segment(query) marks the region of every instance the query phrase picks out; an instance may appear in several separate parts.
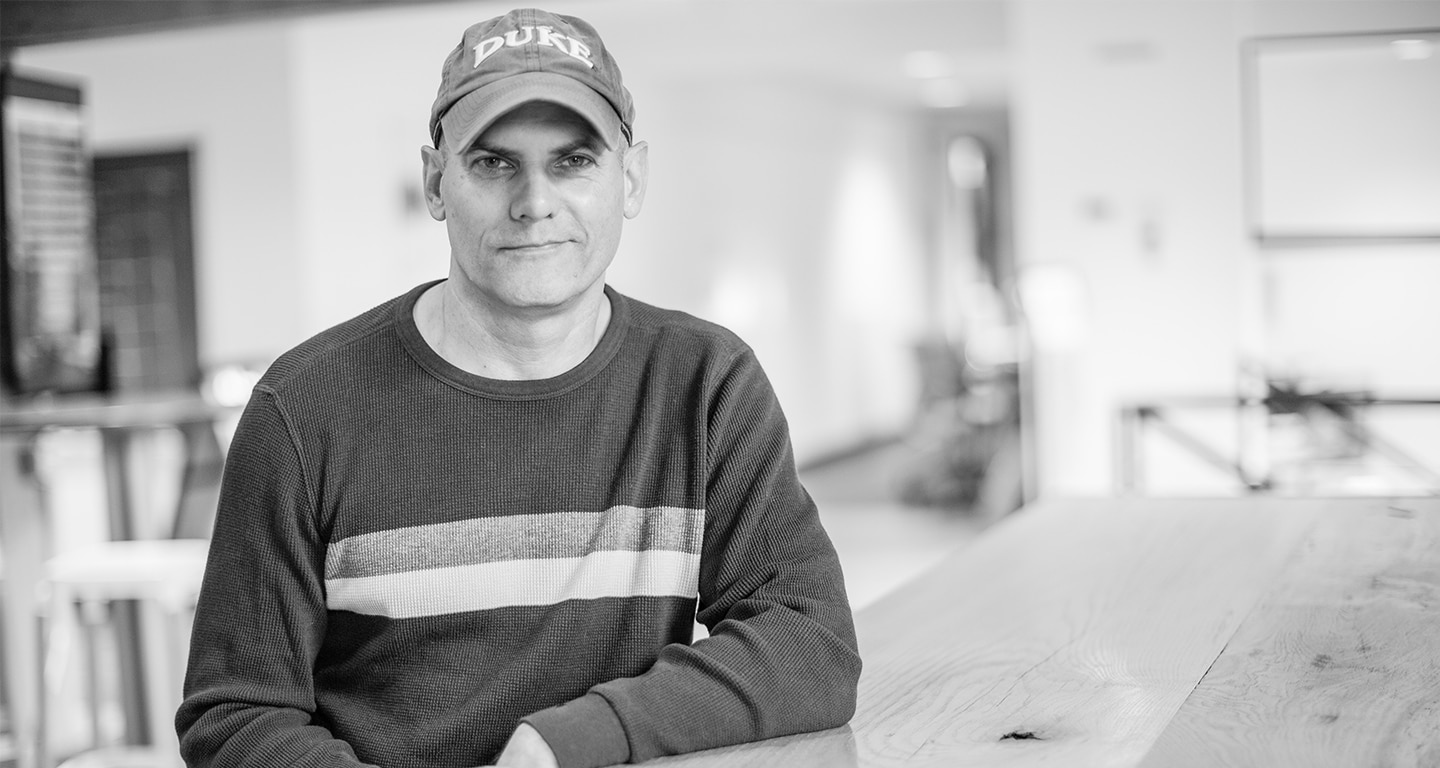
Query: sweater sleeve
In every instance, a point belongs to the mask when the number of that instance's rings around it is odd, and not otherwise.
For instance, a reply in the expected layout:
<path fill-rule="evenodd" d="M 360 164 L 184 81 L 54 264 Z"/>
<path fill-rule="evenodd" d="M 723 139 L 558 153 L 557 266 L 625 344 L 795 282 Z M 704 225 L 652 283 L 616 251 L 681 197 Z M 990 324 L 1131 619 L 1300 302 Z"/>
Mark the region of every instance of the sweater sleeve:
<path fill-rule="evenodd" d="M 195 618 L 183 703 L 175 719 L 187 766 L 267 767 L 280 766 L 361 766 L 351 747 L 314 722 L 315 704 L 312 668 L 328 623 L 323 584 L 325 549 L 299 455 L 273 394 L 258 388 L 241 420 L 229 450 L 209 559 Z"/>
<path fill-rule="evenodd" d="M 665 646 L 653 667 L 641 675 L 594 686 L 584 697 L 526 718 L 552 744 L 563 768 L 581 768 L 687 752 L 839 726 L 853 715 L 861 664 L 839 561 L 811 500 L 797 478 L 787 424 L 768 380 L 748 348 L 724 370 L 714 391 L 707 434 L 708 471 L 705 533 L 700 570 L 698 620 L 709 628 L 711 636 L 691 644 Z M 623 735 L 623 750 L 612 746 Z"/>

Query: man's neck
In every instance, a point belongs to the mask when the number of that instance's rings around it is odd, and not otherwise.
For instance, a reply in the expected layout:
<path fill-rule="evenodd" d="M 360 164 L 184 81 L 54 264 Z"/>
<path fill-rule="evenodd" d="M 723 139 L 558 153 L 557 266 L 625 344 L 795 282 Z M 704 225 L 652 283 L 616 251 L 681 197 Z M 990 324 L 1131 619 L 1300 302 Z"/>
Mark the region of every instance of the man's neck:
<path fill-rule="evenodd" d="M 546 311 L 518 311 L 494 308 L 478 298 L 465 295 L 454 277 L 425 291 L 416 304 L 414 318 L 422 337 L 433 350 L 448 362 L 467 372 L 493 379 L 526 380 L 550 378 L 562 374 L 580 364 L 597 346 L 608 325 L 611 313 L 610 301 L 598 284 L 595 291 L 582 296 L 572 306 Z"/>

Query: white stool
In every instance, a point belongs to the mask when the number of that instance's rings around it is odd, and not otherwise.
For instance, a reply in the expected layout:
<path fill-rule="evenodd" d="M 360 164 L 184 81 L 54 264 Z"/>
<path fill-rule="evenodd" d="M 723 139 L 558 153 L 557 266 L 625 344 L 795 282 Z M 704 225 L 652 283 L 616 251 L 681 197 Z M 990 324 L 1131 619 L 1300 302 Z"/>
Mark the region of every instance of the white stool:
<path fill-rule="evenodd" d="M 40 689 L 39 751 L 43 766 L 50 766 L 48 702 L 53 701 L 62 682 L 76 622 L 83 626 L 90 664 L 92 730 L 94 746 L 99 747 L 100 725 L 94 630 L 108 620 L 109 606 L 116 601 L 137 601 L 139 611 L 140 654 L 144 671 L 142 687 L 153 743 L 145 747 L 117 747 L 94 749 L 67 760 L 62 768 L 170 768 L 182 765 L 172 719 L 180 703 L 187 654 L 191 615 L 197 599 L 210 543 L 202 538 L 109 542 L 64 553 L 47 561 L 42 604 L 48 606 L 48 625 L 44 632 L 45 663 Z"/>

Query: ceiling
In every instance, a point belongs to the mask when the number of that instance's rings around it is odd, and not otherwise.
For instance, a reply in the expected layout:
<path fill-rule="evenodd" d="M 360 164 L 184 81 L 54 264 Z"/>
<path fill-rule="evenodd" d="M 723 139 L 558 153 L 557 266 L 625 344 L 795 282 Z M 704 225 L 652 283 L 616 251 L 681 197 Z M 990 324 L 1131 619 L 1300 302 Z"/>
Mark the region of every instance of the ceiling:
<path fill-rule="evenodd" d="M 971 107 L 1005 103 L 1007 88 L 1005 0 L 614 0 L 584 0 L 633 18 L 654 47 L 674 46 L 678 54 L 670 60 L 698 68 L 693 77 L 792 76 L 817 84 L 831 84 L 900 101 L 925 104 L 928 97 L 957 93 Z M 6 59 L 19 47 L 172 29 L 369 9 L 391 9 L 416 4 L 405 0 L 3 0 L 0 48 Z M 943 51 L 942 61 L 929 61 L 930 77 L 907 74 L 907 56 L 915 51 Z M 654 35 L 653 30 L 688 29 L 683 35 Z M 433 4 L 458 0 L 421 0 Z M 955 106 L 959 104 L 932 103 L 928 106 Z"/>
<path fill-rule="evenodd" d="M 5 0 L 3 4 L 3 23 L 0 27 L 0 48 L 8 52 L 22 46 L 93 38 L 230 21 L 275 17 L 286 14 L 303 14 L 400 4 L 401 0 Z"/>

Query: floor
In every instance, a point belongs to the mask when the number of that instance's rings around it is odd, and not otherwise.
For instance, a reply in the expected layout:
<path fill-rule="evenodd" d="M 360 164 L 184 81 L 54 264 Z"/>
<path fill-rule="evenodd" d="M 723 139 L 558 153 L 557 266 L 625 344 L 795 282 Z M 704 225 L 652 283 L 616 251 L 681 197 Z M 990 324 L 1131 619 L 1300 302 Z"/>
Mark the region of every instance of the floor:
<path fill-rule="evenodd" d="M 903 445 L 888 445 L 802 472 L 800 478 L 816 501 L 823 522 L 840 556 L 853 609 L 858 611 L 974 540 L 990 521 L 956 510 L 911 506 L 899 501 L 898 482 L 908 454 Z"/>

